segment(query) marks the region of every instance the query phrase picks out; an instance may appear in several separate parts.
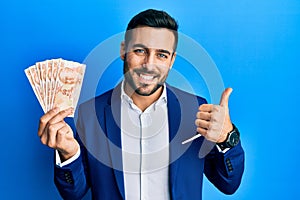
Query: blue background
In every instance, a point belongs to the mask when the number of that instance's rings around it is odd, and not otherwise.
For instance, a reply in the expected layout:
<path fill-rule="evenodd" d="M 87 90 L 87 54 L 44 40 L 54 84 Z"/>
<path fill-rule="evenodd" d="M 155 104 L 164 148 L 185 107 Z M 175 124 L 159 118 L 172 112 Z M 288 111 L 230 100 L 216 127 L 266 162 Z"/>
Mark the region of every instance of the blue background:
<path fill-rule="evenodd" d="M 131 17 L 140 11 L 149 8 L 156 8 L 166 10 L 178 20 L 180 25 L 179 31 L 191 37 L 203 46 L 217 65 L 226 85 L 234 88 L 230 101 L 230 108 L 232 119 L 238 126 L 242 134 L 242 140 L 246 155 L 246 167 L 241 186 L 233 196 L 223 195 L 205 180 L 204 189 L 204 199 L 297 199 L 299 192 L 299 142 L 300 138 L 299 123 L 299 79 L 300 71 L 299 67 L 300 25 L 300 0 L 274 0 L 270 1 L 252 0 L 209 0 L 189 0 L 181 1 L 167 0 L 135 1 L 88 0 L 82 1 L 74 0 L 15 1 L 1 1 L 0 6 L 1 86 L 1 126 L 0 155 L 1 159 L 0 172 L 0 199 L 60 199 L 53 182 L 53 151 L 41 144 L 37 135 L 38 120 L 43 113 L 26 78 L 23 70 L 36 62 L 51 58 L 62 58 L 82 62 L 92 49 L 107 38 L 124 30 Z"/>

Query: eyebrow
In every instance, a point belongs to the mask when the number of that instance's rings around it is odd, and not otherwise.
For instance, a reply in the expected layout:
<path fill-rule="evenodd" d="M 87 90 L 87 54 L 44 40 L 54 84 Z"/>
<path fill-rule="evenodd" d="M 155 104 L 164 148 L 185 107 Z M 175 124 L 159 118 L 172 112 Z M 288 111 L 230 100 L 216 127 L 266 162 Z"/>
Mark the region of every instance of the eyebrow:
<path fill-rule="evenodd" d="M 169 55 L 171 55 L 171 52 L 167 50 L 163 49 L 154 49 L 157 51 L 161 53 L 165 53 Z M 149 49 L 149 48 L 142 44 L 135 44 L 134 43 L 133 48 L 141 47 L 142 48 Z"/>

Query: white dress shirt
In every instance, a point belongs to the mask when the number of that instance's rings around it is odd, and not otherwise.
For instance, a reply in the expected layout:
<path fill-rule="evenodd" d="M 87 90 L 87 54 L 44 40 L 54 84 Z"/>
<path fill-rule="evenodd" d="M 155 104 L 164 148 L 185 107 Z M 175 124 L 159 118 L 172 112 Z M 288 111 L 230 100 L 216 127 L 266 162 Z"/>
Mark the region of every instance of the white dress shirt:
<path fill-rule="evenodd" d="M 143 112 L 134 104 L 132 100 L 124 91 L 122 83 L 121 102 L 121 132 L 122 154 L 125 194 L 125 199 L 134 200 L 147 200 L 151 199 L 160 200 L 166 200 L 170 199 L 168 177 L 169 151 L 169 136 L 168 125 L 167 104 L 166 87 L 164 86 L 163 92 L 159 99 L 151 105 Z"/>

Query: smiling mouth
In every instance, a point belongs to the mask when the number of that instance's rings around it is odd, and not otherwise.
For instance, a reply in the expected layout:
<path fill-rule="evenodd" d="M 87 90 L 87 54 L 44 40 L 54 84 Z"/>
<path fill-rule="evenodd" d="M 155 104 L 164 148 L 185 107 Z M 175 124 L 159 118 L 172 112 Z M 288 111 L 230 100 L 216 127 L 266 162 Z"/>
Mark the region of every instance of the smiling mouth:
<path fill-rule="evenodd" d="M 152 75 L 139 74 L 139 77 L 145 80 L 149 81 L 154 79 L 154 76 Z"/>
<path fill-rule="evenodd" d="M 158 77 L 152 74 L 137 73 L 138 76 L 140 81 L 143 82 L 147 82 L 147 83 L 152 81 L 156 78 Z"/>

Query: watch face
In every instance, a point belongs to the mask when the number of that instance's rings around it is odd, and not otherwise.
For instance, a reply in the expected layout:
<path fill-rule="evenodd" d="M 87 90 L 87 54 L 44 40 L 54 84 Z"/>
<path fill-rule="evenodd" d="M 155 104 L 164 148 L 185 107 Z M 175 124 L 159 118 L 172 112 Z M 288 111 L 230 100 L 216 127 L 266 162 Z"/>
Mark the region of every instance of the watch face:
<path fill-rule="evenodd" d="M 239 142 L 239 136 L 236 132 L 232 132 L 229 138 L 229 139 L 228 143 L 233 147 L 237 145 Z"/>

